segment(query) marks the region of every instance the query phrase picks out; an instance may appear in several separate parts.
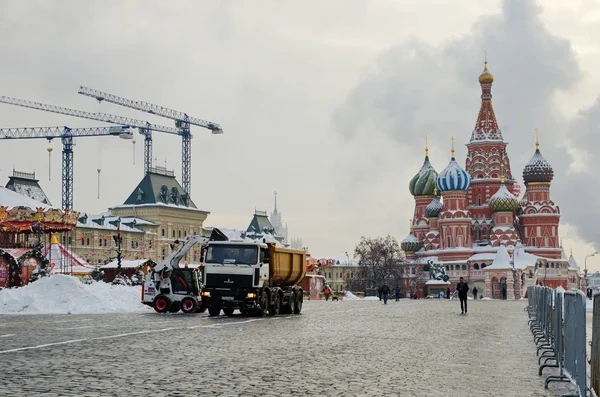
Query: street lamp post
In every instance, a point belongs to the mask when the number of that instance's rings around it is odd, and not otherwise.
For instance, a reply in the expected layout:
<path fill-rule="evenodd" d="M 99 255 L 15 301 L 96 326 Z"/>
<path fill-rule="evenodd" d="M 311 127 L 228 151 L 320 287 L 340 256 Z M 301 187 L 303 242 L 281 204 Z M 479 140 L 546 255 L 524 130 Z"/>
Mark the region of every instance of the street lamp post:
<path fill-rule="evenodd" d="M 120 231 L 120 227 L 121 219 L 120 217 L 116 220 L 117 230 L 117 235 L 113 236 L 114 241 L 117 245 L 117 268 L 121 270 L 122 249 L 121 251 L 122 237 Z"/>
<path fill-rule="evenodd" d="M 588 281 L 587 274 L 588 276 L 587 263 L 587 259 L 592 256 L 594 256 L 598 253 L 595 251 L 594 252 L 589 254 L 585 256 L 584 265 L 584 278 L 586 282 L 586 288 L 588 285 Z"/>

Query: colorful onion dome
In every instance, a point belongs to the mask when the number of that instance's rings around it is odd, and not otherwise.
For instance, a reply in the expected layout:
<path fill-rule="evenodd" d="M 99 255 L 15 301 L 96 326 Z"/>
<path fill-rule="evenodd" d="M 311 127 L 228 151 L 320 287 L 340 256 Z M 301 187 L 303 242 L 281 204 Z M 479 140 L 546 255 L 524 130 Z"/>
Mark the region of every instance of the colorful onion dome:
<path fill-rule="evenodd" d="M 429 196 L 433 195 L 438 174 L 437 173 L 429 161 L 428 153 L 428 149 L 426 147 L 426 152 L 425 159 L 423 165 L 417 174 L 413 177 L 409 183 L 409 187 L 410 193 L 414 196 Z"/>
<path fill-rule="evenodd" d="M 420 250 L 423 246 L 425 244 L 415 236 L 411 230 L 408 235 L 405 239 L 401 241 L 401 249 L 405 251 L 412 252 L 416 252 Z"/>
<path fill-rule="evenodd" d="M 550 183 L 553 178 L 553 170 L 551 166 L 544 158 L 541 153 L 539 149 L 539 143 L 536 142 L 536 150 L 533 156 L 525 166 L 523 170 L 523 178 L 525 183 L 540 182 Z"/>
<path fill-rule="evenodd" d="M 469 187 L 471 182 L 471 178 L 467 172 L 463 169 L 460 166 L 456 161 L 454 155 L 454 148 L 452 151 L 452 157 L 450 162 L 446 168 L 441 172 L 437 178 L 437 186 L 441 192 L 450 191 L 466 191 Z"/>
<path fill-rule="evenodd" d="M 435 217 L 437 217 L 442 210 L 443 209 L 443 205 L 437 197 L 435 194 L 434 197 L 430 203 L 426 206 L 425 211 L 426 215 L 430 218 Z"/>
<path fill-rule="evenodd" d="M 478 79 L 480 84 L 489 84 L 493 83 L 494 79 L 494 76 L 488 71 L 487 62 L 486 60 L 485 62 L 484 71 L 480 75 Z"/>
<path fill-rule="evenodd" d="M 511 212 L 519 207 L 519 202 L 517 198 L 511 193 L 508 190 L 504 184 L 502 184 L 496 193 L 491 197 L 488 205 L 490 209 L 495 212 Z"/>

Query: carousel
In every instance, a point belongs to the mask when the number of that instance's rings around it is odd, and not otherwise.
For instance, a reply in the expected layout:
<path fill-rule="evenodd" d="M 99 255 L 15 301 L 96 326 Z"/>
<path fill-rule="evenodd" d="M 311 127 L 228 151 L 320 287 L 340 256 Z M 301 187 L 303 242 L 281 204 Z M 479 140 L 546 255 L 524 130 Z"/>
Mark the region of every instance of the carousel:
<path fill-rule="evenodd" d="M 6 188 L 0 186 L 0 289 L 21 286 L 37 278 L 41 274 L 50 272 L 50 262 L 44 254 L 44 246 L 49 243 L 53 233 L 64 233 L 72 231 L 76 227 L 79 216 L 78 212 L 58 209 Z"/>

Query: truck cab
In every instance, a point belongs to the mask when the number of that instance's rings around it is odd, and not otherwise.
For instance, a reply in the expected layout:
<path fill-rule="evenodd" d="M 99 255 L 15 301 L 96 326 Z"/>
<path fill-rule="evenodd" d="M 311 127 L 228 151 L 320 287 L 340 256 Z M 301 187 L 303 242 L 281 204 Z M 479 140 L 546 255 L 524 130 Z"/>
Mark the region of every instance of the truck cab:
<path fill-rule="evenodd" d="M 222 309 L 226 315 L 232 315 L 236 308 L 242 313 L 258 308 L 257 291 L 263 287 L 268 280 L 269 272 L 269 247 L 263 243 L 256 243 L 225 241 L 214 241 L 207 244 L 204 262 L 203 287 L 201 295 L 203 306 L 207 307 L 211 315 L 218 315 Z"/>

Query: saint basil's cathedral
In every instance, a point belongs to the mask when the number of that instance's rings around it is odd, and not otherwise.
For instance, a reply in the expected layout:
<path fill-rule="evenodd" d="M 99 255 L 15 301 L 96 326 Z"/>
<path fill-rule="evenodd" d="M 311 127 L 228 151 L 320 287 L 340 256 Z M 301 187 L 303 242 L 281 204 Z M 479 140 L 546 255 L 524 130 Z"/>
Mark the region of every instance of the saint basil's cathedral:
<path fill-rule="evenodd" d="M 454 137 L 452 143 L 451 159 L 446 168 L 438 174 L 430 162 L 427 144 L 423 166 L 408 184 L 415 201 L 414 217 L 411 221 L 409 235 L 400 243 L 407 257 L 403 263 L 405 290 L 418 297 L 436 296 L 450 288 L 451 292 L 461 276 L 465 278 L 472 291 L 475 286 L 480 296 L 512 299 L 524 297 L 528 286 L 539 285 L 569 289 L 581 288 L 583 280 L 572 254 L 568 258 L 562 247 L 559 235 L 560 208 L 551 199 L 550 189 L 553 177 L 553 169 L 541 152 L 536 138 L 536 150 L 522 172 L 525 189 L 524 197 L 520 199 L 521 186 L 512 175 L 507 146 L 497 122 L 492 103 L 492 86 L 494 79 L 485 62 L 484 72 L 478 77 L 481 88 L 481 104 L 475 127 L 467 144 L 468 151 L 464 170 L 454 157 Z M 431 279 L 425 270 L 432 266 L 443 266 L 449 281 Z"/>

